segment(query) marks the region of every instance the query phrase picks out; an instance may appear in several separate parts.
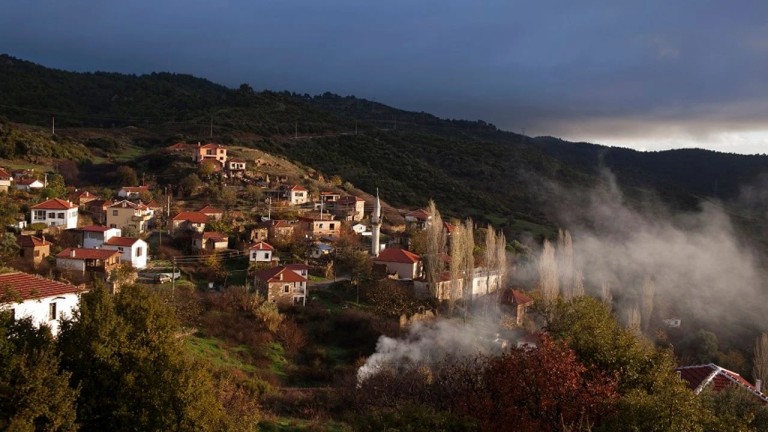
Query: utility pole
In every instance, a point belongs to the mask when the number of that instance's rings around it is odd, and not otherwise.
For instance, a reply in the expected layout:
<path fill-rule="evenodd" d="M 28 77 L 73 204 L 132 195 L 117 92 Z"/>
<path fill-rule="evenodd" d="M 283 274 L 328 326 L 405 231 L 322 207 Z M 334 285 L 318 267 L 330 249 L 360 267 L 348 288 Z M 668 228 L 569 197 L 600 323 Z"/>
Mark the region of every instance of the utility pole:
<path fill-rule="evenodd" d="M 172 297 L 175 297 L 175 290 L 176 270 L 176 266 L 175 257 L 172 257 L 172 263 L 173 265 L 171 278 L 172 280 Z"/>
<path fill-rule="evenodd" d="M 166 223 L 169 235 L 171 234 L 171 229 L 172 225 L 170 219 L 170 198 L 169 187 L 170 186 L 166 185 L 166 196 L 167 200 L 166 213 Z"/>
<path fill-rule="evenodd" d="M 55 135 L 55 116 L 52 116 L 52 135 Z"/>
<path fill-rule="evenodd" d="M 213 136 L 213 126 L 212 122 L 213 118 L 211 115 L 210 120 L 210 138 L 214 137 Z"/>

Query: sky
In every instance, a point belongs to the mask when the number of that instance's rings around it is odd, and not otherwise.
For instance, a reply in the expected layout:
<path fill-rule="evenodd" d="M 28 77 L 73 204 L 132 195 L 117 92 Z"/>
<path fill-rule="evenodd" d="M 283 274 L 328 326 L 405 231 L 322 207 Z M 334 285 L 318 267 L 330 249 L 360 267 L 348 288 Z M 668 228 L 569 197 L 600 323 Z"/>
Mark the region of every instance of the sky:
<path fill-rule="evenodd" d="M 605 1 L 392 0 L 375 2 L 359 0 L 88 0 L 21 0 L 0 2 L 0 52 L 59 69 L 79 71 L 108 71 L 139 74 L 161 71 L 193 74 L 231 87 L 248 82 L 253 88 L 314 94 L 326 92 L 363 97 L 403 109 L 428 112 L 441 117 L 488 121 L 503 129 L 532 136 L 549 135 L 566 139 L 646 150 L 693 147 L 748 154 L 768 152 L 768 3 L 762 0 L 732 1 L 683 0 Z"/>

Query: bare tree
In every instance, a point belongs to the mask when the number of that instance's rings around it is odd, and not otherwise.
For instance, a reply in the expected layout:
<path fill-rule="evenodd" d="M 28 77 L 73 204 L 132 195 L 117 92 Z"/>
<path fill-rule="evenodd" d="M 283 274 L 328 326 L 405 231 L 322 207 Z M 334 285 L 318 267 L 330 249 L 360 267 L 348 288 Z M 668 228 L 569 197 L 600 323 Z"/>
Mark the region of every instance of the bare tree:
<path fill-rule="evenodd" d="M 499 231 L 496 240 L 496 252 L 495 261 L 496 269 L 498 272 L 498 284 L 497 288 L 501 288 L 505 287 L 505 283 L 508 272 L 508 266 L 506 246 L 507 246 L 505 236 L 502 231 Z"/>
<path fill-rule="evenodd" d="M 464 223 L 463 236 L 463 255 L 462 259 L 464 279 L 464 299 L 467 304 L 472 299 L 474 288 L 474 268 L 475 264 L 474 259 L 474 249 L 475 245 L 474 240 L 474 226 L 472 218 L 467 218 Z"/>
<path fill-rule="evenodd" d="M 490 293 L 491 289 L 491 276 L 493 271 L 497 269 L 497 258 L 496 235 L 491 225 L 489 224 L 486 229 L 485 240 L 485 247 L 484 256 L 486 271 L 486 294 Z"/>
<path fill-rule="evenodd" d="M 580 297 L 585 295 L 585 290 L 583 274 L 581 270 L 575 270 L 573 280 L 573 289 L 572 291 L 573 297 Z"/>
<path fill-rule="evenodd" d="M 637 333 L 640 333 L 641 321 L 641 315 L 639 306 L 636 304 L 628 310 L 627 321 L 627 327 Z"/>
<path fill-rule="evenodd" d="M 646 276 L 642 286 L 641 303 L 641 309 L 643 325 L 643 330 L 647 331 L 650 325 L 652 312 L 653 312 L 654 300 L 655 285 L 650 276 Z"/>
<path fill-rule="evenodd" d="M 608 308 L 612 308 L 613 299 L 612 296 L 610 285 L 605 281 L 602 282 L 601 291 L 601 296 L 603 304 L 605 304 Z"/>
<path fill-rule="evenodd" d="M 434 202 L 430 199 L 427 212 L 429 214 L 431 222 L 427 225 L 426 232 L 426 252 L 423 256 L 424 266 L 424 270 L 428 284 L 434 290 L 433 295 L 438 296 L 437 289 L 441 274 L 444 266 L 442 256 L 445 252 L 445 245 L 446 243 L 442 220 Z"/>
<path fill-rule="evenodd" d="M 573 261 L 574 257 L 573 250 L 573 244 L 570 231 L 560 229 L 558 239 L 557 261 L 559 273 L 561 292 L 566 299 L 574 298 L 574 266 Z"/>
<path fill-rule="evenodd" d="M 557 262 L 555 256 L 555 250 L 548 240 L 545 240 L 538 265 L 539 273 L 539 285 L 543 298 L 548 301 L 553 301 L 559 296 L 559 286 Z"/>
<path fill-rule="evenodd" d="M 753 370 L 753 375 L 755 379 L 760 379 L 764 384 L 768 378 L 768 333 L 762 333 L 757 339 L 754 347 Z"/>
<path fill-rule="evenodd" d="M 450 271 L 450 289 L 449 307 L 452 312 L 457 299 L 463 297 L 461 293 L 464 280 L 463 273 L 465 270 L 465 227 L 460 223 L 455 226 L 451 235 L 450 248 L 451 252 Z"/>

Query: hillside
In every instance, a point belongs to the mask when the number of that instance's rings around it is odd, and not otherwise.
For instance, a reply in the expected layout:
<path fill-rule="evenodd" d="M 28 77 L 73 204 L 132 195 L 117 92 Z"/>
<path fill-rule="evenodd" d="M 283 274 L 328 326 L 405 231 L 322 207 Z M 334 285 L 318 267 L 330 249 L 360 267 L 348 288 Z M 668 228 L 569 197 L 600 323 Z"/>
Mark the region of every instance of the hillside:
<path fill-rule="evenodd" d="M 647 153 L 583 143 L 572 143 L 549 137 L 531 138 L 500 130 L 487 122 L 441 119 L 426 113 L 404 111 L 376 102 L 326 93 L 316 96 L 253 90 L 247 83 L 234 90 L 190 75 L 159 73 L 139 76 L 110 73 L 76 73 L 50 69 L 5 55 L 0 56 L 0 115 L 10 121 L 49 128 L 55 116 L 57 136 L 73 141 L 69 143 L 56 142 L 70 150 L 36 149 L 5 141 L 1 147 L 5 158 L 47 157 L 99 164 L 129 159 L 177 140 L 210 140 L 256 148 L 289 158 L 328 175 L 338 175 L 365 191 L 379 190 L 395 206 L 420 207 L 433 197 L 449 216 L 466 216 L 504 226 L 513 234 L 551 235 L 558 218 L 546 205 L 554 198 L 550 186 L 585 187 L 596 184 L 603 167 L 611 170 L 630 198 L 658 197 L 674 208 L 691 209 L 702 199 L 718 198 L 733 205 L 743 186 L 756 181 L 768 168 L 768 157 L 732 155 L 702 150 L 687 150 Z M 536 228 L 534 224 L 543 224 L 550 229 Z"/>

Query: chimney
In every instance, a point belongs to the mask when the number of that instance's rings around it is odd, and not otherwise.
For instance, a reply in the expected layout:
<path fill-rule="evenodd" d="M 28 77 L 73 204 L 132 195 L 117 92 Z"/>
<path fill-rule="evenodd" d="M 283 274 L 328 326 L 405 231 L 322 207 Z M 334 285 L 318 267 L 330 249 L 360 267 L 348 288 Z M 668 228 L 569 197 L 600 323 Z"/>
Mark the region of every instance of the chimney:
<path fill-rule="evenodd" d="M 75 257 L 76 253 L 75 249 L 71 249 L 70 253 L 70 257 L 73 258 Z"/>
<path fill-rule="evenodd" d="M 756 378 L 754 388 L 755 386 L 756 391 L 761 392 L 762 392 L 762 381 L 761 379 L 757 379 Z"/>

